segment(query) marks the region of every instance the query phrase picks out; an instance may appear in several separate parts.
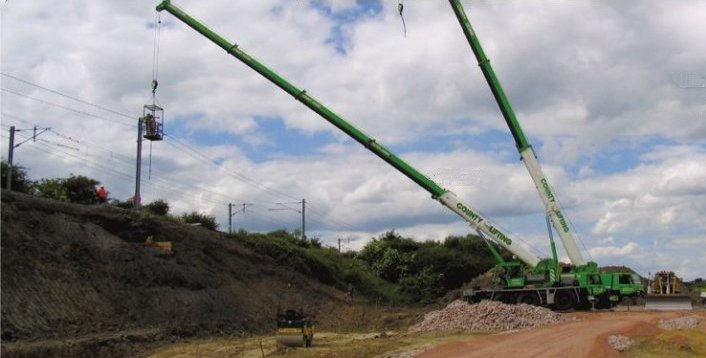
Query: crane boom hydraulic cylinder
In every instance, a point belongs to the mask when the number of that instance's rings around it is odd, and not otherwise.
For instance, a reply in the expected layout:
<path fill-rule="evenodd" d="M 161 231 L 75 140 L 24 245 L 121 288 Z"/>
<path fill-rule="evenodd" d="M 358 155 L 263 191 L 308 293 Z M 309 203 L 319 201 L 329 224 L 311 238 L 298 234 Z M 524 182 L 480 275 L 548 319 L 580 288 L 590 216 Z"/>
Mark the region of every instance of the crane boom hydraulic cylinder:
<path fill-rule="evenodd" d="M 437 200 L 467 221 L 473 228 L 482 232 L 528 265 L 533 268 L 539 263 L 540 259 L 528 251 L 504 233 L 499 227 L 480 215 L 478 211 L 461 202 L 455 194 L 443 188 L 408 164 L 386 148 L 362 132 L 312 97 L 304 90 L 298 88 L 242 50 L 238 45 L 231 43 L 177 7 L 169 0 L 165 0 L 156 7 L 158 11 L 166 10 L 173 15 L 260 74 L 354 139 L 426 190 Z"/>
<path fill-rule="evenodd" d="M 527 140 L 501 85 L 492 67 L 481 46 L 480 42 L 469 21 L 459 0 L 449 0 L 457 19 L 474 54 L 496 101 L 515 141 L 516 146 L 541 198 L 553 226 L 557 232 L 572 263 L 578 266 L 582 266 L 586 264 L 577 244 L 577 239 L 570 226 L 567 217 L 563 214 L 563 210 L 542 170 L 532 146 Z"/>

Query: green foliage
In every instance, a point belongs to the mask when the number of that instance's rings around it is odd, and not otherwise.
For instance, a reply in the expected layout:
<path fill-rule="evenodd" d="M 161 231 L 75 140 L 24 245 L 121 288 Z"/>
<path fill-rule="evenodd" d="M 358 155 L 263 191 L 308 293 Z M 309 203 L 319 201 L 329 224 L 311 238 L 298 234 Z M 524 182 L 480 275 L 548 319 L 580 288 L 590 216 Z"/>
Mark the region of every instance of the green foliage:
<path fill-rule="evenodd" d="M 697 278 L 691 282 L 687 282 L 688 287 L 693 291 L 700 292 L 706 292 L 706 281 L 702 278 Z"/>
<path fill-rule="evenodd" d="M 24 193 L 30 193 L 33 187 L 34 182 L 29 179 L 26 168 L 18 165 L 13 165 L 12 170 L 11 187 L 13 191 Z M 0 185 L 4 188 L 6 187 L 7 177 L 9 170 L 9 165 L 6 161 L 2 161 L 0 170 L 1 174 L 1 180 Z"/>
<path fill-rule="evenodd" d="M 193 211 L 195 212 L 185 213 L 180 217 L 181 221 L 188 224 L 199 224 L 199 225 L 214 231 L 218 229 L 218 225 L 216 222 L 215 216 L 211 215 L 203 214 Z"/>
<path fill-rule="evenodd" d="M 57 178 L 52 179 L 41 179 L 36 185 L 34 189 L 34 194 L 40 197 L 45 198 L 52 199 L 60 201 L 68 201 L 68 197 L 64 186 L 63 185 L 63 179 Z"/>
<path fill-rule="evenodd" d="M 450 290 L 458 288 L 464 283 L 493 267 L 495 263 L 484 241 L 476 236 L 470 235 L 463 237 L 448 237 L 443 244 L 430 241 L 426 242 L 418 242 L 401 236 L 393 232 L 389 232 L 369 242 L 361 251 L 357 257 L 366 262 L 377 276 L 389 282 L 398 284 L 401 292 L 414 301 L 423 302 L 428 302 L 444 294 Z"/>
<path fill-rule="evenodd" d="M 319 238 L 302 238 L 300 230 L 296 229 L 291 233 L 285 230 L 281 229 L 269 233 L 269 235 L 288 241 L 298 246 L 305 248 L 319 248 L 322 246 Z"/>
<path fill-rule="evenodd" d="M 98 203 L 95 186 L 100 183 L 96 180 L 81 175 L 77 176 L 73 175 L 63 180 L 63 184 L 69 201 L 73 203 L 86 204 L 94 204 Z"/>
<path fill-rule="evenodd" d="M 158 216 L 164 216 L 168 214 L 169 210 L 169 204 L 165 201 L 161 199 L 158 199 L 144 206 L 143 205 L 143 209 L 148 212 Z"/>
<path fill-rule="evenodd" d="M 83 176 L 76 176 L 72 174 L 70 177 L 66 178 L 41 179 L 35 186 L 33 190 L 34 194 L 41 197 L 62 201 L 83 204 L 95 204 L 99 202 L 95 191 L 95 186 L 100 183 L 93 179 Z"/>
<path fill-rule="evenodd" d="M 110 205 L 125 209 L 130 209 L 134 208 L 134 203 L 132 199 L 130 199 L 132 198 L 122 201 L 118 199 L 110 199 L 109 201 Z"/>
<path fill-rule="evenodd" d="M 307 244 L 300 238 L 283 230 L 275 231 L 267 234 L 249 233 L 242 230 L 230 235 L 255 251 L 271 258 L 280 265 L 331 286 L 346 290 L 349 284 L 353 285 L 355 297 L 366 297 L 371 301 L 382 300 L 386 302 L 403 303 L 409 301 L 402 297 L 395 286 L 377 277 L 366 263 L 350 254 L 344 256 L 331 247 L 321 247 L 318 239 L 306 240 Z"/>

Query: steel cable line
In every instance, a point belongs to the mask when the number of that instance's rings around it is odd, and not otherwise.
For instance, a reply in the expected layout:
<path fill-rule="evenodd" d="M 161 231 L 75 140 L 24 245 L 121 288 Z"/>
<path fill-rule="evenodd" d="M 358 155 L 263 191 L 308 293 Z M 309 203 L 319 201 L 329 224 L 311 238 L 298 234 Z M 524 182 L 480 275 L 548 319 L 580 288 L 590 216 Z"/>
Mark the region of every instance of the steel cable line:
<path fill-rule="evenodd" d="M 51 132 L 63 139 L 69 140 L 75 143 L 81 144 L 81 146 L 86 147 L 86 154 L 90 153 L 94 153 L 96 149 L 109 153 L 111 155 L 110 159 L 117 159 L 130 166 L 134 166 L 134 158 L 116 152 L 106 148 L 94 142 L 83 140 L 79 140 L 51 129 Z M 195 185 L 203 191 L 207 191 L 215 195 L 222 196 L 221 194 L 199 185 Z M 177 180 L 171 177 L 172 181 L 176 182 L 180 182 L 186 186 L 194 185 L 186 182 Z M 23 120 L 18 117 L 12 116 L 14 118 L 22 121 L 26 123 L 31 123 Z M 160 170 L 154 170 L 159 173 L 168 174 Z M 89 153 L 89 144 L 91 151 Z M 64 144 L 56 144 L 60 146 Z M 164 183 L 168 185 L 172 183 Z M 104 159 L 106 158 L 102 157 L 100 158 Z M 131 168 L 127 170 L 133 170 Z M 168 175 L 164 176 L 168 178 Z M 81 149 L 73 148 L 79 150 Z"/>
<path fill-rule="evenodd" d="M 251 178 L 219 164 L 214 160 L 205 155 L 189 145 L 181 141 L 177 137 L 164 133 L 176 142 L 203 159 L 207 161 L 231 174 L 236 178 L 269 193 L 294 200 L 300 199 L 280 191 L 263 185 L 259 182 Z M 89 102 L 37 84 L 6 73 L 0 73 L 4 76 L 26 84 L 49 92 L 78 102 L 86 105 L 118 115 L 126 118 L 133 119 L 133 117 L 124 113 L 109 108 L 104 106 Z M 98 116 L 94 114 L 78 110 L 29 96 L 4 88 L 2 90 L 16 95 L 37 101 L 42 103 L 96 118 L 106 120 L 124 125 L 126 124 Z M 328 216 L 326 219 L 334 222 L 339 225 L 345 226 L 351 229 L 355 229 L 354 226 L 342 220 Z M 315 209 L 310 209 L 313 215 L 324 217 L 324 214 Z M 135 127 L 135 125 L 129 125 L 128 126 Z"/>
<path fill-rule="evenodd" d="M 189 145 L 183 142 L 176 137 L 165 133 L 165 136 L 168 136 L 187 150 L 192 152 L 196 155 L 231 174 L 241 181 L 273 194 L 295 200 L 300 199 L 278 190 L 264 186 L 257 181 L 233 170 L 219 164 L 214 160 L 205 155 Z M 2 75 L 16 80 L 21 82 L 76 101 L 108 112 L 132 119 L 132 117 L 128 115 L 111 109 L 104 106 L 98 105 L 45 87 L 9 74 L 2 73 Z M 90 113 L 81 111 L 66 107 L 46 101 L 27 96 L 10 90 L 5 90 L 11 93 L 28 98 L 39 101 L 46 104 L 57 106 L 64 109 L 102 119 L 109 120 Z M 339 225 L 346 226 L 351 229 L 354 229 L 353 225 L 339 219 L 328 217 L 327 220 L 334 221 Z M 310 209 L 312 214 L 323 217 L 325 215 L 315 209 Z M 10 116 L 16 118 L 15 116 Z M 122 124 L 121 122 L 116 122 Z"/>
<path fill-rule="evenodd" d="M 134 180 L 133 176 L 98 163 L 89 155 L 85 154 L 81 155 L 66 152 L 60 149 L 55 148 L 55 146 L 61 146 L 61 143 L 55 143 L 45 140 L 41 140 L 38 146 L 27 147 L 34 150 L 53 155 L 72 161 L 80 162 L 83 166 L 98 170 L 110 176 L 131 182 Z M 174 187 L 169 181 L 165 180 L 163 183 L 145 182 L 146 186 L 163 193 L 167 192 L 177 194 L 182 200 L 186 197 L 190 199 L 186 202 L 205 202 L 220 206 L 226 206 L 229 202 L 226 197 L 221 194 L 212 192 L 218 196 L 227 200 L 222 201 L 212 198 L 203 196 L 190 190 L 180 190 Z M 286 222 L 263 214 L 252 209 L 247 216 L 251 219 L 255 219 L 266 226 L 271 226 L 277 228 L 286 228 L 293 225 Z M 31 139 L 31 136 L 18 135 L 27 139 Z M 9 138 L 9 135 L 3 135 L 2 138 Z"/>
<path fill-rule="evenodd" d="M 195 201 L 207 202 L 215 205 L 226 206 L 229 201 L 225 195 L 211 191 L 212 195 L 213 196 L 221 198 L 226 200 L 220 200 L 203 196 L 188 189 L 190 185 L 189 183 L 181 182 L 174 180 L 159 180 L 160 183 L 150 182 L 144 182 L 147 186 L 156 189 L 161 192 L 169 192 L 177 194 L 181 197 L 186 196 L 190 197 L 192 202 Z M 261 214 L 251 210 L 252 215 L 261 220 L 265 220 L 275 225 L 280 226 L 278 225 L 290 226 L 288 223 L 269 217 L 265 215 L 263 219 Z M 70 153 L 59 151 L 64 154 L 62 157 L 74 160 L 80 160 L 84 164 L 86 159 L 93 159 L 88 155 L 82 158 Z M 87 166 L 101 170 L 106 170 L 106 167 L 98 164 L 91 160 Z M 113 173 L 119 175 L 132 181 L 133 177 L 129 174 L 127 174 L 113 170 L 109 170 Z M 180 190 L 174 187 L 174 182 L 181 184 L 185 184 L 184 187 L 187 187 L 187 190 Z M 49 153 L 49 151 L 43 151 Z"/>
<path fill-rule="evenodd" d="M 0 75 L 7 77 L 31 86 L 44 90 L 63 97 L 91 106 L 95 108 L 99 109 L 121 116 L 131 119 L 135 119 L 134 117 L 124 113 L 93 103 L 87 101 L 79 98 L 68 95 L 56 90 L 51 89 L 29 81 L 9 74 L 0 72 Z"/>
<path fill-rule="evenodd" d="M 37 146 L 30 147 L 49 154 L 53 154 L 68 160 L 79 161 L 84 166 L 101 171 L 101 172 L 110 174 L 114 177 L 119 177 L 132 183 L 135 178 L 130 174 L 126 174 L 101 165 L 89 160 L 91 158 L 85 158 L 69 153 L 65 152 L 42 143 L 45 148 L 41 148 Z M 147 186 L 152 188 L 159 192 L 170 192 L 178 194 L 182 197 L 187 196 L 197 201 L 206 202 L 216 205 L 225 205 L 225 202 L 218 201 L 214 199 L 200 196 L 200 195 L 187 191 L 180 191 L 172 186 L 153 183 L 145 183 Z"/>
<path fill-rule="evenodd" d="M 29 99 L 48 105 L 91 117 L 107 121 L 129 127 L 136 128 L 136 125 L 132 124 L 126 124 L 126 123 L 114 120 L 99 116 L 98 115 L 83 111 L 51 102 L 20 93 L 6 88 L 0 88 L 4 92 L 10 93 L 17 96 Z"/>
<path fill-rule="evenodd" d="M 210 158 L 187 144 L 182 142 L 172 135 L 165 133 L 164 136 L 173 139 L 177 143 L 181 145 L 190 151 L 217 167 L 222 169 L 231 174 L 238 179 L 250 184 L 264 191 L 294 200 L 298 200 L 300 199 L 275 189 L 266 186 L 257 181 L 246 176 L 220 164 L 215 160 Z"/>
<path fill-rule="evenodd" d="M 167 136 L 173 139 L 177 143 L 181 145 L 198 156 L 219 168 L 223 169 L 236 176 L 236 179 L 242 180 L 249 184 L 254 185 L 262 190 L 267 191 L 271 194 L 277 194 L 292 200 L 300 200 L 300 199 L 287 194 L 275 189 L 273 189 L 263 185 L 256 181 L 246 176 L 221 165 L 215 160 L 210 158 L 187 144 L 178 140 L 173 136 L 165 133 L 165 137 Z M 334 221 L 340 225 L 349 227 L 349 229 L 356 230 L 354 226 L 340 219 L 329 217 L 324 218 L 331 221 Z M 310 209 L 315 216 L 324 217 L 318 209 Z"/>

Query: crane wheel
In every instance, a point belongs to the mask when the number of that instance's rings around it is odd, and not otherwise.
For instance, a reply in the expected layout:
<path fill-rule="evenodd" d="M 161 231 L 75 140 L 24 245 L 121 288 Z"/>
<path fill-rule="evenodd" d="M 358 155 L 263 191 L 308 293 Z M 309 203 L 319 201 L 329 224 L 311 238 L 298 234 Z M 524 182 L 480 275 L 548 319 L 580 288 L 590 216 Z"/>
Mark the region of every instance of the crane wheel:
<path fill-rule="evenodd" d="M 555 301 L 554 305 L 555 309 L 561 311 L 565 311 L 571 309 L 575 305 L 576 301 L 574 296 L 571 291 L 558 291 L 555 295 Z"/>
<path fill-rule="evenodd" d="M 503 303 L 506 304 L 513 304 L 515 303 L 515 299 L 512 294 L 503 293 L 499 293 L 501 294 L 497 294 L 494 298 L 494 301 L 498 301 Z"/>
<path fill-rule="evenodd" d="M 539 305 L 539 296 L 535 293 L 524 293 L 519 296 L 517 300 L 517 304 L 521 304 L 536 305 L 534 306 Z"/>

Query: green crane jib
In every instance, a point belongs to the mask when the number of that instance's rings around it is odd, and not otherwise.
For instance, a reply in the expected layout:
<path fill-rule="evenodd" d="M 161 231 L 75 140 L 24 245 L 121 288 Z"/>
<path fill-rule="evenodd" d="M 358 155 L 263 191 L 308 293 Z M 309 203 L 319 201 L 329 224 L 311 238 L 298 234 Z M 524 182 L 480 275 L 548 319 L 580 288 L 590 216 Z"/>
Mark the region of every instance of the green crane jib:
<path fill-rule="evenodd" d="M 567 218 L 564 214 L 559 202 L 554 193 L 538 162 L 537 157 L 531 145 L 526 138 L 500 83 L 496 76 L 488 58 L 487 58 L 459 0 L 449 0 L 455 14 L 471 47 L 480 67 L 515 141 L 517 149 L 535 184 L 537 190 L 544 204 L 547 213 L 564 246 L 571 262 L 578 266 L 585 266 L 587 262 L 583 258 L 577 244 L 577 238 L 571 229 Z"/>
<path fill-rule="evenodd" d="M 260 74 L 354 139 L 415 182 L 430 193 L 437 200 L 467 221 L 473 228 L 508 250 L 529 266 L 534 268 L 540 262 L 539 258 L 529 252 L 513 240 L 498 227 L 470 206 L 460 201 L 454 193 L 443 188 L 411 166 L 382 145 L 359 130 L 319 102 L 305 91 L 292 84 L 275 72 L 259 62 L 244 51 L 239 46 L 228 41 L 177 7 L 169 0 L 165 0 L 156 7 L 158 11 L 166 10 L 173 15 Z"/>

